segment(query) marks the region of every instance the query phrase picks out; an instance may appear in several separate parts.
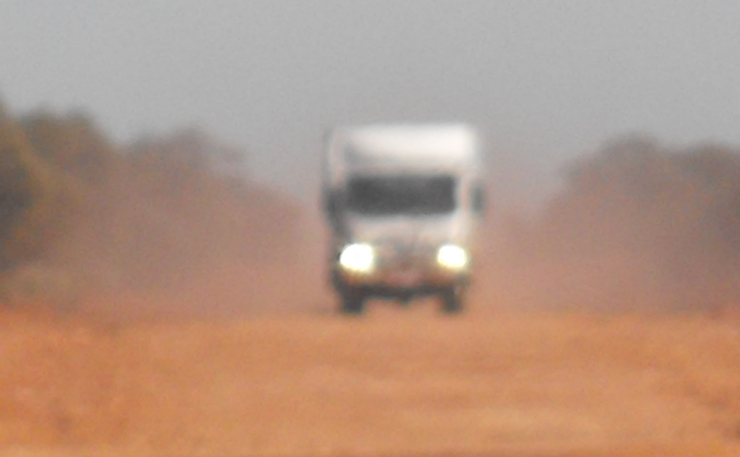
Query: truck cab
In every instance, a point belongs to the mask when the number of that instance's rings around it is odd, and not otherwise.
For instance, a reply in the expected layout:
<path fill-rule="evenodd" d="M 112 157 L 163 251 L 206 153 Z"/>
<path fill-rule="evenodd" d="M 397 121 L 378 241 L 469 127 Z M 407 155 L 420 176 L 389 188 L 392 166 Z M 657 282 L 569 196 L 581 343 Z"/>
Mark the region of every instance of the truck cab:
<path fill-rule="evenodd" d="M 465 293 L 473 272 L 476 231 L 483 208 L 478 137 L 474 128 L 464 124 L 435 124 L 403 125 L 373 125 L 337 128 L 327 138 L 323 183 L 323 204 L 325 217 L 331 230 L 329 253 L 330 282 L 340 298 L 340 311 L 353 314 L 362 313 L 369 298 L 391 298 L 406 303 L 417 297 L 434 294 L 440 298 L 442 310 L 449 313 L 462 311 Z"/>

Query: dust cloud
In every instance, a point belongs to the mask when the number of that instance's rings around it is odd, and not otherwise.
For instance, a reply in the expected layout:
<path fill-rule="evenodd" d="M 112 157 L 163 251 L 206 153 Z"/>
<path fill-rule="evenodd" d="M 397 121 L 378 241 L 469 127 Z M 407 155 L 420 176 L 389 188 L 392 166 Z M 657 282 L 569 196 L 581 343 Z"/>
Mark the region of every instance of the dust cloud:
<path fill-rule="evenodd" d="M 537 207 L 493 182 L 469 314 L 441 320 L 427 307 L 424 314 L 394 309 L 353 320 L 310 317 L 334 308 L 324 278 L 326 234 L 316 211 L 243 175 L 227 174 L 224 151 L 190 133 L 142 141 L 94 172 L 95 184 L 80 180 L 82 206 L 44 261 L 73 275 L 72 286 L 80 289 L 75 311 L 62 318 L 42 319 L 34 313 L 0 311 L 0 350 L 4 358 L 0 378 L 0 447 L 18 455 L 500 455 L 738 455 L 740 393 L 736 366 L 740 363 L 738 321 L 705 313 L 673 314 L 665 311 L 738 308 L 738 259 L 740 255 L 740 156 L 734 150 L 714 145 L 675 150 L 643 136 L 623 138 L 565 168 L 564 182 Z"/>
<path fill-rule="evenodd" d="M 49 256 L 50 261 L 73 273 L 80 291 L 81 309 L 86 312 L 109 313 L 122 317 L 207 317 L 229 316 L 265 311 L 283 311 L 316 303 L 317 286 L 310 278 L 307 244 L 305 210 L 288 196 L 230 171 L 234 160 L 232 152 L 214 147 L 215 143 L 201 132 L 183 131 L 165 137 L 142 140 L 129 147 L 122 160 L 107 170 L 105 178 L 85 197 L 83 209 L 76 214 L 65 236 Z"/>
<path fill-rule="evenodd" d="M 586 309 L 622 311 L 716 310 L 737 309 L 740 298 L 740 153 L 729 147 L 712 144 L 681 148 L 667 146 L 648 136 L 631 135 L 606 143 L 601 150 L 583 157 L 563 168 L 563 183 L 537 205 L 492 182 L 473 292 L 472 306 L 489 310 Z M 67 236 L 53 251 L 52 260 L 75 273 L 83 310 L 139 317 L 215 317 L 267 312 L 325 312 L 334 308 L 326 277 L 325 250 L 327 233 L 316 207 L 307 207 L 288 195 L 226 172 L 234 155 L 219 149 L 215 152 L 201 136 L 188 133 L 142 141 L 128 148 L 123 161 L 107 171 L 106 178 L 86 200 L 84 209 Z"/>
<path fill-rule="evenodd" d="M 629 135 L 608 142 L 594 154 L 582 157 L 564 168 L 563 185 L 548 196 L 536 211 L 521 210 L 514 203 L 488 217 L 489 226 L 479 286 L 490 298 L 487 303 L 508 308 L 576 308 L 617 311 L 724 310 L 737 309 L 740 299 L 740 155 L 737 150 L 721 145 L 707 144 L 683 148 L 666 146 L 646 135 Z"/>

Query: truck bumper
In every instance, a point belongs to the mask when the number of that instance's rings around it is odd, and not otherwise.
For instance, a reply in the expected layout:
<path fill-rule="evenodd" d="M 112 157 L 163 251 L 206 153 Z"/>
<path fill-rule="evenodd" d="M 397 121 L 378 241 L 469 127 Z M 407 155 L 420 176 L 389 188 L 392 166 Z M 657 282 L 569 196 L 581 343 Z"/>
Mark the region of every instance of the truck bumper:
<path fill-rule="evenodd" d="M 447 274 L 439 272 L 385 272 L 381 275 L 369 276 L 351 275 L 336 269 L 332 273 L 332 280 L 333 286 L 338 293 L 343 294 L 350 290 L 365 297 L 391 298 L 405 300 L 428 295 L 438 295 L 451 288 L 465 288 L 470 280 L 470 274 Z"/>

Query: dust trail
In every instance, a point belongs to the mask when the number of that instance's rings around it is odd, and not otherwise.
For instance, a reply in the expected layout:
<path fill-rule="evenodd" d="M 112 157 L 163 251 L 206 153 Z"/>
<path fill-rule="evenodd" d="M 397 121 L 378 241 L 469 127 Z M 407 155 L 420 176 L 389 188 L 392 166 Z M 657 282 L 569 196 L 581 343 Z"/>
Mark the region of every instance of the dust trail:
<path fill-rule="evenodd" d="M 70 223 L 71 227 L 49 256 L 52 261 L 75 273 L 84 292 L 84 306 L 89 311 L 111 311 L 118 315 L 159 316 L 229 316 L 271 309 L 282 310 L 317 301 L 310 298 L 317 288 L 308 278 L 310 271 L 306 253 L 308 220 L 305 210 L 290 197 L 233 172 L 233 151 L 223 149 L 218 143 L 201 133 L 186 131 L 137 143 L 129 148 L 115 166 L 107 170 L 106 180 L 95 184 L 94 191 L 86 194 L 83 208 Z M 122 300 L 97 300 L 93 297 L 116 295 Z"/>
<path fill-rule="evenodd" d="M 478 305 L 493 308 L 576 308 L 619 310 L 735 309 L 740 301 L 740 152 L 727 146 L 708 144 L 685 148 L 669 147 L 645 136 L 630 136 L 606 143 L 602 149 L 575 161 L 564 169 L 563 186 L 555 187 L 537 205 L 496 174 L 490 174 L 490 207 L 482 240 L 475 291 Z M 130 297 L 119 301 L 114 311 L 140 315 L 175 316 L 229 316 L 257 312 L 332 309 L 333 302 L 325 281 L 326 233 L 316 206 L 309 208 L 284 194 L 227 172 L 233 168 L 233 151 L 204 136 L 187 132 L 144 141 L 130 147 L 90 192 L 67 237 L 58 244 L 50 259 L 77 274 L 84 289 Z M 519 166 L 520 180 L 528 178 L 526 167 Z M 157 300 L 145 300 L 146 293 L 156 293 Z M 490 167 L 506 167 L 492 159 Z M 95 301 L 86 300 L 88 308 L 95 308 Z"/>
<path fill-rule="evenodd" d="M 607 143 L 598 153 L 580 158 L 565 169 L 564 185 L 549 196 L 537 213 L 518 211 L 515 206 L 488 218 L 494 238 L 489 236 L 484 265 L 483 283 L 495 302 L 518 307 L 571 307 L 622 310 L 730 309 L 740 304 L 740 152 L 729 147 L 710 144 L 684 148 L 671 148 L 645 136 L 629 136 Z"/>

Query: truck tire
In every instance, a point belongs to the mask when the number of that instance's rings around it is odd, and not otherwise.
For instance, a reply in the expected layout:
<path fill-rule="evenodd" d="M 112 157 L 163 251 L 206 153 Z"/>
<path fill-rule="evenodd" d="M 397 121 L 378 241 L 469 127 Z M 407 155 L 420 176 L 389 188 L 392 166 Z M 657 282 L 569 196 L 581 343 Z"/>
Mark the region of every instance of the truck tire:
<path fill-rule="evenodd" d="M 451 286 L 444 289 L 440 294 L 440 299 L 442 303 L 441 310 L 446 314 L 457 314 L 463 312 L 463 288 L 459 286 Z"/>
<path fill-rule="evenodd" d="M 353 290 L 346 290 L 341 295 L 341 313 L 348 315 L 360 315 L 364 312 L 365 302 L 365 297 L 359 291 Z"/>

